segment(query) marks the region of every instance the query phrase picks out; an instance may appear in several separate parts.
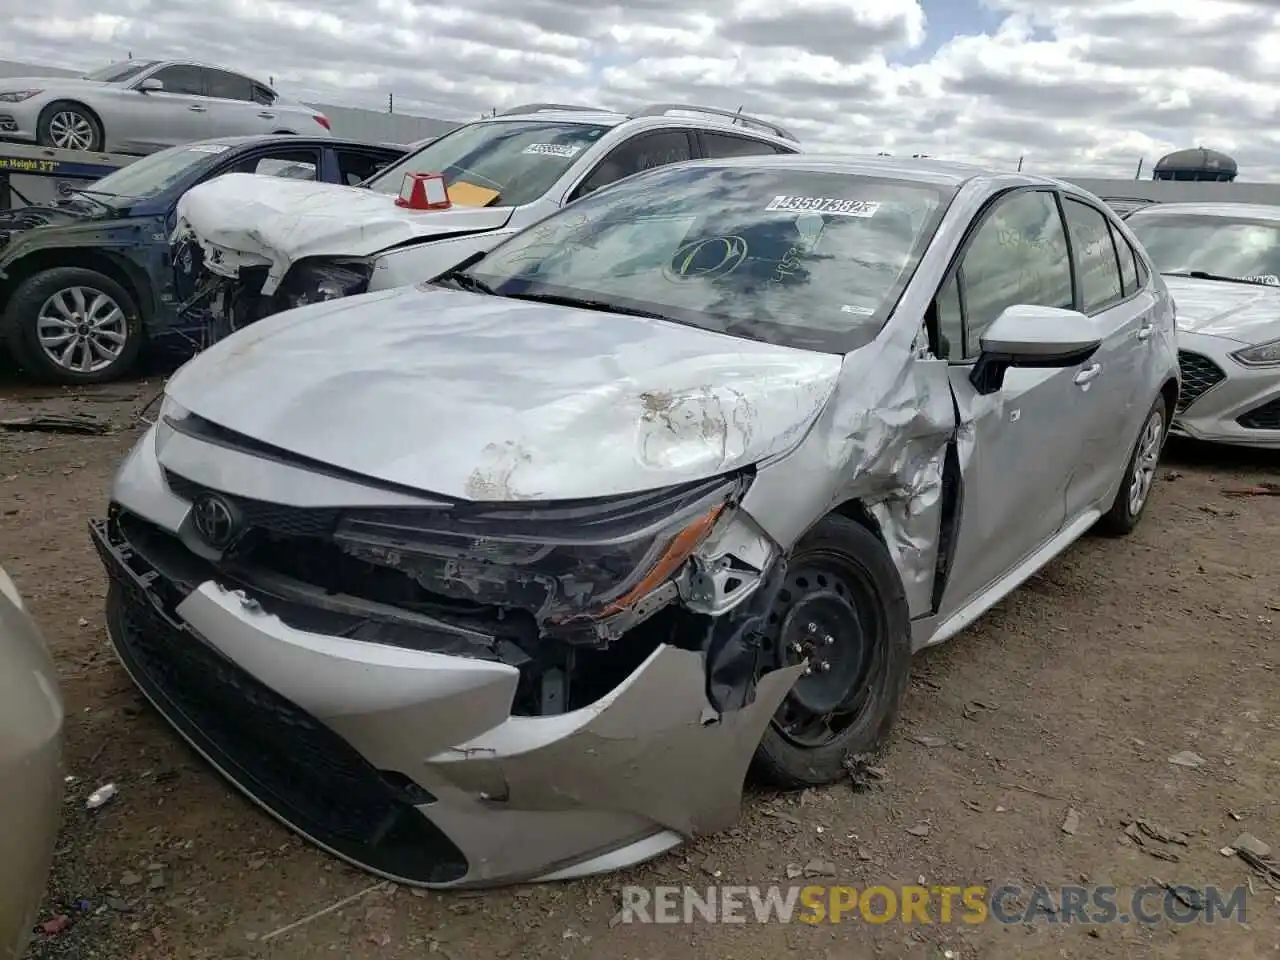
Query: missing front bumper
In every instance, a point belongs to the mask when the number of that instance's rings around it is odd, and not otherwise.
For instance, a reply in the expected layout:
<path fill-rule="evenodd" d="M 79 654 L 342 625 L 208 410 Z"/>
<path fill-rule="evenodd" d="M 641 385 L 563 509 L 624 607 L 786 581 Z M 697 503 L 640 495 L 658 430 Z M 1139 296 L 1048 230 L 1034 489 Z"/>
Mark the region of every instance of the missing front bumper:
<path fill-rule="evenodd" d="M 507 705 L 495 713 L 496 682 L 460 697 L 439 695 L 447 677 L 513 669 L 505 665 L 349 641 L 296 631 L 263 611 L 242 612 L 243 601 L 209 581 L 192 590 L 169 580 L 137 551 L 112 520 L 92 523 L 93 540 L 112 578 L 108 615 L 112 642 L 129 673 L 167 720 L 238 787 L 297 832 L 364 869 L 402 882 L 427 886 L 477 886 L 574 876 L 623 866 L 656 855 L 696 833 L 723 829 L 737 820 L 745 771 L 764 730 L 801 668 L 776 671 L 761 678 L 749 705 L 721 715 L 708 703 L 705 661 L 698 652 L 661 645 L 613 691 L 586 707 L 553 717 L 527 718 L 508 714 L 515 678 L 506 686 Z M 364 682 L 393 656 L 412 657 L 420 682 Z"/>

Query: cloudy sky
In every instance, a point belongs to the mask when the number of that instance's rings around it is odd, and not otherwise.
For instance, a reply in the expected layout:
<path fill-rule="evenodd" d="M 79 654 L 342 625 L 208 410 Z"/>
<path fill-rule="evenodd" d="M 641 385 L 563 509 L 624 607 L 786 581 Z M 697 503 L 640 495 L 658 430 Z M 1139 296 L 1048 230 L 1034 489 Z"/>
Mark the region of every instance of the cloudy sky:
<path fill-rule="evenodd" d="M 981 160 L 1012 168 L 1025 155 L 1027 170 L 1125 177 L 1172 149 L 1201 145 L 1227 150 L 1240 162 L 1243 180 L 1280 175 L 1280 0 L 633 0 L 613 8 L 604 0 L 136 0 L 0 0 L 0 58 L 87 69 L 124 57 L 192 57 L 272 77 L 282 91 L 308 100 L 383 108 L 390 90 L 400 111 L 457 120 L 532 99 L 622 106 L 656 100 L 704 103 L 771 117 L 792 128 L 804 142 L 830 147 Z"/>

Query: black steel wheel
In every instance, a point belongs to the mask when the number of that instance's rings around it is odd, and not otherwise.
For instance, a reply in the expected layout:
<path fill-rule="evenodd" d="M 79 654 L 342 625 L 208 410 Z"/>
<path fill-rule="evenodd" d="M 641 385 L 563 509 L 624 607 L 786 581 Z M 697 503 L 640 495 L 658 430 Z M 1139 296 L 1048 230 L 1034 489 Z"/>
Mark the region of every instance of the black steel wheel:
<path fill-rule="evenodd" d="M 841 778 L 847 755 L 873 752 L 882 745 L 894 723 L 906 692 L 911 658 L 910 622 L 902 583 L 888 551 L 871 530 L 851 519 L 829 515 L 817 524 L 794 549 L 785 579 L 763 631 L 763 672 L 804 663 L 805 670 L 776 713 L 757 750 L 756 765 L 767 780 L 784 787 L 821 785 Z"/>

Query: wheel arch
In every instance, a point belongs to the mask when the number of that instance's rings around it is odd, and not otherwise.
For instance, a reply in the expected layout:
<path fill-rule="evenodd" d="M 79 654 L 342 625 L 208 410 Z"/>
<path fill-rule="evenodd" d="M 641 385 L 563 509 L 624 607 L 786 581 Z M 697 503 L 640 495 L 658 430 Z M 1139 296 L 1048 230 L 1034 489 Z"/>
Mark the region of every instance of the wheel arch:
<path fill-rule="evenodd" d="M 31 277 L 48 270 L 67 267 L 77 267 L 96 271 L 110 278 L 126 290 L 133 299 L 140 313 L 146 336 L 146 327 L 155 312 L 150 287 L 123 259 L 109 252 L 92 248 L 68 247 L 35 250 L 5 268 L 6 276 L 0 282 L 0 314 L 4 310 L 9 300 L 21 284 Z"/>
<path fill-rule="evenodd" d="M 102 139 L 101 149 L 106 150 L 106 130 L 105 125 L 99 113 L 92 107 L 80 100 L 69 97 L 61 97 L 51 102 L 41 111 L 37 121 L 37 136 L 39 136 L 39 131 L 43 126 L 46 116 L 57 107 L 63 104 L 72 106 L 82 110 L 91 117 L 96 124 Z"/>
<path fill-rule="evenodd" d="M 1172 418 L 1176 410 L 1176 406 L 1180 390 L 1178 380 L 1171 376 L 1165 382 L 1162 386 L 1160 392 L 1166 403 L 1166 410 L 1167 414 L 1166 423 L 1166 433 L 1169 426 L 1169 422 Z"/>

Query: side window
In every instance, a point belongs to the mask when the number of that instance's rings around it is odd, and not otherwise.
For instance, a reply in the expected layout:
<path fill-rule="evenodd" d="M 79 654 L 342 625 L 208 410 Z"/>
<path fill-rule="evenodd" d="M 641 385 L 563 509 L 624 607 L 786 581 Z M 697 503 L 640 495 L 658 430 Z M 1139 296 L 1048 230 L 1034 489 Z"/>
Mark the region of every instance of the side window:
<path fill-rule="evenodd" d="M 1069 198 L 1064 198 L 1064 209 L 1081 289 L 1081 302 L 1078 309 L 1087 314 L 1095 313 L 1122 299 L 1124 295 L 1116 251 L 1106 217 L 1094 207 Z"/>
<path fill-rule="evenodd" d="M 584 196 L 618 180 L 645 170 L 673 163 L 692 159 L 689 137 L 686 131 L 681 129 L 661 131 L 639 135 L 621 144 L 602 159 L 595 169 L 579 186 L 574 194 L 573 199 Z"/>
<path fill-rule="evenodd" d="M 253 102 L 253 83 L 248 78 L 226 71 L 209 69 L 205 71 L 207 82 L 206 95 L 216 98 L 249 102 Z"/>
<path fill-rule="evenodd" d="M 980 337 L 1008 306 L 1037 305 L 1070 309 L 1073 303 L 1071 275 L 1066 236 L 1053 192 L 1021 191 L 998 202 L 981 224 L 963 258 L 960 271 L 964 311 L 963 358 L 975 358 L 980 351 Z"/>
<path fill-rule="evenodd" d="M 744 156 L 775 155 L 779 152 L 773 145 L 764 142 L 743 137 L 703 131 L 700 135 L 706 157 L 712 159 Z"/>
<path fill-rule="evenodd" d="M 267 106 L 273 105 L 277 99 L 277 95 L 271 90 L 255 82 L 252 86 L 252 98 L 254 102 L 260 105 Z"/>
<path fill-rule="evenodd" d="M 265 154 L 256 154 L 239 162 L 226 172 L 248 173 L 304 180 L 316 180 L 319 163 L 319 154 L 316 150 L 293 149 L 275 151 Z"/>
<path fill-rule="evenodd" d="M 935 304 L 938 340 L 937 348 L 939 356 L 944 359 L 958 361 L 963 359 L 963 347 L 964 341 L 963 320 L 959 290 L 958 273 L 953 273 L 940 292 Z"/>
<path fill-rule="evenodd" d="M 1115 226 L 1111 225 L 1112 238 L 1115 245 L 1120 263 L 1120 270 L 1123 288 L 1123 295 L 1127 297 L 1137 292 L 1139 285 L 1136 259 L 1136 255 L 1131 246 Z"/>
<path fill-rule="evenodd" d="M 370 177 L 393 162 L 392 158 L 343 149 L 337 149 L 337 154 L 340 182 L 345 185 L 352 186 Z"/>
<path fill-rule="evenodd" d="M 163 85 L 163 92 L 168 93 L 190 95 L 205 95 L 204 84 L 204 71 L 197 67 L 186 65 L 173 65 L 157 72 L 151 76 L 161 81 Z"/>
<path fill-rule="evenodd" d="M 1145 287 L 1149 279 L 1149 272 L 1145 261 L 1142 256 L 1138 253 L 1136 248 L 1133 248 L 1134 259 L 1136 264 L 1138 281 L 1139 287 Z"/>

